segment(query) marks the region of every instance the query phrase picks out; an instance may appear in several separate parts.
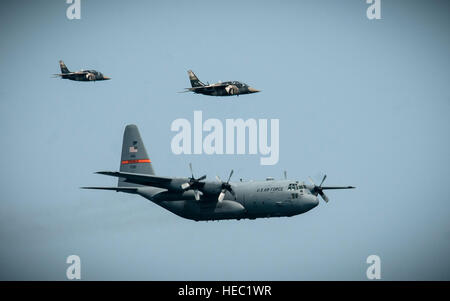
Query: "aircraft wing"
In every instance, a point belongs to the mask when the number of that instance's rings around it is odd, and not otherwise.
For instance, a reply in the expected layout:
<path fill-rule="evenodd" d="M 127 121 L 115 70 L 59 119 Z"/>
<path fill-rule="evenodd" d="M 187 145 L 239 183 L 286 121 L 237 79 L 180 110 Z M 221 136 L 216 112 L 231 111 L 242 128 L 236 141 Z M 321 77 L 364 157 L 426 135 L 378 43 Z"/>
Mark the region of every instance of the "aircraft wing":
<path fill-rule="evenodd" d="M 213 87 L 211 88 L 218 87 L 225 87 L 231 84 L 229 83 L 214 83 L 216 84 L 212 84 L 208 86 L 205 87 Z"/>
<path fill-rule="evenodd" d="M 172 178 L 156 176 L 152 175 L 132 173 L 126 172 L 99 171 L 95 173 L 105 175 L 116 177 L 125 178 L 125 182 L 127 182 L 149 186 L 161 188 L 167 188 L 172 180 Z"/>
<path fill-rule="evenodd" d="M 189 88 L 185 88 L 189 91 L 193 91 L 210 90 L 214 90 L 216 88 L 225 87 L 229 85 L 230 84 L 219 83 L 218 84 L 214 84 L 206 86 L 201 86 Z"/>
<path fill-rule="evenodd" d="M 328 190 L 343 189 L 353 189 L 357 187 L 349 186 L 325 186 L 321 188 L 324 190 Z"/>
<path fill-rule="evenodd" d="M 138 187 L 81 187 L 81 189 L 86 189 L 103 190 L 113 190 L 119 192 L 126 192 L 133 193 L 137 192 Z"/>
<path fill-rule="evenodd" d="M 57 74 L 52 74 L 55 76 L 60 76 L 75 75 L 83 75 L 88 73 L 90 72 L 84 71 L 78 71 L 76 72 L 63 73 Z"/>

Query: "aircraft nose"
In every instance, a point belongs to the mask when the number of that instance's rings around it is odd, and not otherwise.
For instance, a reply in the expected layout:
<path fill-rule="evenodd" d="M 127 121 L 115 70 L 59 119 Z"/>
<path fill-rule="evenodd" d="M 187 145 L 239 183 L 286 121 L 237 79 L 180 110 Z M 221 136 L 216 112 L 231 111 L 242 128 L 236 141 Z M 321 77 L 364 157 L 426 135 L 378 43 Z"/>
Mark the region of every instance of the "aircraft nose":
<path fill-rule="evenodd" d="M 112 78 L 105 76 L 103 76 L 103 79 L 106 80 L 110 80 Z"/>
<path fill-rule="evenodd" d="M 248 91 L 251 93 L 256 93 L 261 91 L 256 89 L 255 89 L 251 87 L 248 87 Z"/>
<path fill-rule="evenodd" d="M 306 201 L 306 206 L 305 206 L 307 210 L 310 210 L 314 208 L 319 205 L 319 201 L 318 197 L 311 195 L 309 196 L 307 196 Z"/>

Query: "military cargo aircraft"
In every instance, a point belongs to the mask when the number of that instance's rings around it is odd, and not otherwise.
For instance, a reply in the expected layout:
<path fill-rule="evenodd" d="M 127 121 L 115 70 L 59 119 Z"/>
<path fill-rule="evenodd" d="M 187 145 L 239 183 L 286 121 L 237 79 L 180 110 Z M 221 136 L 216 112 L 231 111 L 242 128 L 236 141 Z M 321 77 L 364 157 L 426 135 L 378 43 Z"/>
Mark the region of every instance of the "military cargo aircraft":
<path fill-rule="evenodd" d="M 67 79 L 77 81 L 94 81 L 109 80 L 112 78 L 104 76 L 101 72 L 94 70 L 82 70 L 74 72 L 70 72 L 62 60 L 60 60 L 59 63 L 60 64 L 61 74 L 55 74 L 53 75 L 58 76 L 63 79 Z"/>
<path fill-rule="evenodd" d="M 218 177 L 213 181 L 205 181 L 206 175 L 196 178 L 192 172 L 192 167 L 190 163 L 191 176 L 183 178 L 164 177 L 155 175 L 150 158 L 149 158 L 137 127 L 133 125 L 127 125 L 124 132 L 120 168 L 120 172 L 110 171 L 101 171 L 96 173 L 119 178 L 117 187 L 81 187 L 85 189 L 92 189 L 107 190 L 137 194 L 172 212 L 178 216 L 196 221 L 234 219 L 253 219 L 267 217 L 289 217 L 307 212 L 319 204 L 318 195 L 322 197 L 325 202 L 329 200 L 323 191 L 331 189 L 351 189 L 356 187 L 349 186 L 339 187 L 322 186 L 325 176 L 319 186 L 312 182 L 310 186 L 302 182 L 287 180 L 276 180 L 267 177 L 266 181 L 230 182 L 233 173 L 233 169 L 227 180 L 223 181 Z"/>
<path fill-rule="evenodd" d="M 213 84 L 206 84 L 202 83 L 192 71 L 193 70 L 188 70 L 188 73 L 192 88 L 185 88 L 185 91 L 181 92 L 193 92 L 198 94 L 202 94 L 212 96 L 231 96 L 236 95 L 256 93 L 260 91 L 253 88 L 244 83 L 237 81 L 232 81 L 220 82 Z"/>

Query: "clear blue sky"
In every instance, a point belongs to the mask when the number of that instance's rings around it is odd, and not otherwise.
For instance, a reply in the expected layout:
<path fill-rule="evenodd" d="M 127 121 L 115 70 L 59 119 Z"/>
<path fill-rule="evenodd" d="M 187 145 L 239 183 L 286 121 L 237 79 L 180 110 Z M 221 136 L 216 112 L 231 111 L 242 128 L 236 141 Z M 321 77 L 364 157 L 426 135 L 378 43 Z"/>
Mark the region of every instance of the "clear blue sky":
<path fill-rule="evenodd" d="M 0 12 L 0 124 L 2 143 L 0 150 L 0 280 L 65 280 L 66 257 L 76 253 L 82 260 L 82 280 L 365 280 L 368 255 L 380 255 L 383 280 L 450 280 L 450 180 L 449 165 L 450 91 L 449 84 L 450 22 L 448 1 L 382 1 L 382 20 L 368 21 L 365 1 L 316 1 L 82 1 L 81 20 L 67 20 L 65 1 L 2 1 Z M 138 196 L 102 191 L 80 191 L 80 185 L 116 185 L 115 179 L 92 174 L 99 170 L 118 170 L 123 130 L 128 122 L 138 125 L 157 174 L 169 176 L 189 176 L 188 163 L 192 161 L 197 175 L 224 176 L 234 167 L 236 179 L 262 179 L 268 176 L 280 178 L 287 169 L 289 178 L 303 180 L 326 173 L 328 185 L 355 185 L 357 190 L 329 192 L 330 201 L 301 216 L 250 221 L 195 222 L 182 219 Z M 172 155 L 170 123 L 177 118 L 193 119 L 193 110 L 202 110 L 205 118 L 280 118 L 280 160 L 276 166 L 261 166 L 257 155 Z M 219 98 L 176 93 L 189 85 L 186 69 L 193 69 L 202 81 L 241 80 L 263 92 L 237 98 Z M 52 79 L 51 74 L 59 72 L 58 60 L 63 59 L 71 70 L 94 68 L 112 77 L 111 81 L 91 83 Z"/>

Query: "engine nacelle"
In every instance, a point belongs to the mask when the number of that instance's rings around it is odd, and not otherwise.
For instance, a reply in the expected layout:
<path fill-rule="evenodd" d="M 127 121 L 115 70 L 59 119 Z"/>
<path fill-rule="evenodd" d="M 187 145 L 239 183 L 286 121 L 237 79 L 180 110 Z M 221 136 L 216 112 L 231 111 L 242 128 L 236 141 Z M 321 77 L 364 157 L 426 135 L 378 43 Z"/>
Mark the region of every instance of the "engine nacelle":
<path fill-rule="evenodd" d="M 235 95 L 239 93 L 239 90 L 237 86 L 233 85 L 229 85 L 225 87 L 226 92 L 230 95 Z"/>
<path fill-rule="evenodd" d="M 96 79 L 95 74 L 91 73 L 87 73 L 86 76 L 86 78 L 90 81 L 92 81 Z"/>
<path fill-rule="evenodd" d="M 228 200 L 224 200 L 221 202 L 216 204 L 214 211 L 215 214 L 220 216 L 224 218 L 228 217 L 232 217 L 236 218 L 244 214 L 245 212 L 245 208 L 239 203 L 235 201 Z"/>

